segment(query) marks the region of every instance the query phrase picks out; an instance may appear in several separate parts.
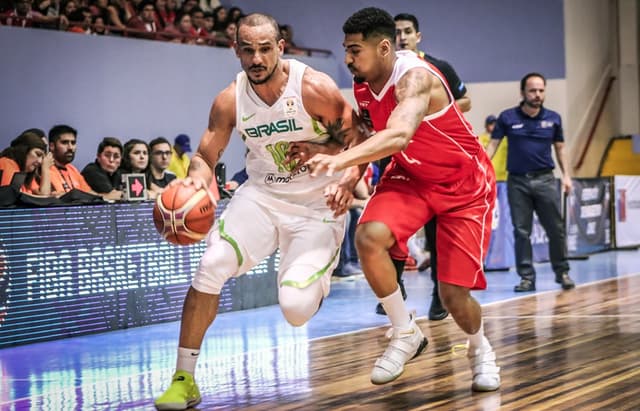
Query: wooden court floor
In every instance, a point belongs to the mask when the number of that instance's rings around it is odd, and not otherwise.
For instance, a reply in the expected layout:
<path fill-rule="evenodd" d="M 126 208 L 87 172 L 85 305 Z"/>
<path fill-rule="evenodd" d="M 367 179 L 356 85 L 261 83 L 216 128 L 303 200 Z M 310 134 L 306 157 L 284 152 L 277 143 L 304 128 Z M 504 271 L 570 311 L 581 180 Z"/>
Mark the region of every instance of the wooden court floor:
<path fill-rule="evenodd" d="M 465 338 L 450 317 L 441 322 L 417 321 L 430 341 L 427 350 L 408 364 L 403 375 L 394 382 L 383 386 L 374 386 L 369 381 L 370 368 L 387 345 L 384 328 L 375 328 L 311 341 L 307 346 L 278 347 L 255 358 L 248 356 L 237 359 L 238 364 L 210 362 L 208 368 L 215 385 L 201 384 L 203 401 L 197 409 L 297 410 L 640 410 L 640 275 L 630 275 L 584 285 L 568 292 L 552 291 L 513 299 L 484 306 L 485 330 L 496 351 L 502 378 L 502 387 L 494 393 L 473 393 L 470 389 L 471 376 L 463 345 Z M 264 355 L 272 365 L 261 371 L 268 374 L 258 379 L 252 364 L 256 361 L 264 362 Z M 228 376 L 230 366 L 235 370 Z"/>

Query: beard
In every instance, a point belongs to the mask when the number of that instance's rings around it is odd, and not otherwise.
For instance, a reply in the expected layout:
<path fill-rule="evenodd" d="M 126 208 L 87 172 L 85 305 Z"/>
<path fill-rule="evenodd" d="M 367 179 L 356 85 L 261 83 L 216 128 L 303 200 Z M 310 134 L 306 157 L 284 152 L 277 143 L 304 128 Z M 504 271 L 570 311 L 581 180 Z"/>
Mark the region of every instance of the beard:
<path fill-rule="evenodd" d="M 75 152 L 71 152 L 71 153 L 66 152 L 59 156 L 54 155 L 54 160 L 58 163 L 62 165 L 64 165 L 72 163 L 75 157 Z"/>
<path fill-rule="evenodd" d="M 252 76 L 247 75 L 247 77 L 252 85 L 260 85 L 265 83 L 269 81 L 272 77 L 279 65 L 279 63 L 274 66 L 273 70 L 269 73 L 267 75 L 264 79 L 259 80 L 255 80 L 250 77 Z M 248 69 L 251 70 L 251 68 Z"/>
<path fill-rule="evenodd" d="M 353 79 L 354 82 L 358 84 L 364 83 L 367 80 L 363 77 L 358 76 L 354 76 Z"/>
<path fill-rule="evenodd" d="M 529 100 L 525 99 L 524 102 L 525 105 L 529 107 L 534 108 L 536 109 L 541 107 L 543 103 L 543 100 Z"/>

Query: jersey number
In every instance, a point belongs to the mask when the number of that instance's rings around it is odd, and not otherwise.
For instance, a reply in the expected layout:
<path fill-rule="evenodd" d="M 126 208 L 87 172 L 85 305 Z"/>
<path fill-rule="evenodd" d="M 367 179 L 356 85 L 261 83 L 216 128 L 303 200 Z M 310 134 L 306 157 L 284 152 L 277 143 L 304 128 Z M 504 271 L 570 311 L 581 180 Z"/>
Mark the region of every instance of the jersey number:
<path fill-rule="evenodd" d="M 282 173 L 291 172 L 295 167 L 298 161 L 293 161 L 287 164 L 284 163 L 289 146 L 289 141 L 280 141 L 274 144 L 269 144 L 265 147 L 273 157 L 274 162 L 278 168 L 278 172 Z"/>

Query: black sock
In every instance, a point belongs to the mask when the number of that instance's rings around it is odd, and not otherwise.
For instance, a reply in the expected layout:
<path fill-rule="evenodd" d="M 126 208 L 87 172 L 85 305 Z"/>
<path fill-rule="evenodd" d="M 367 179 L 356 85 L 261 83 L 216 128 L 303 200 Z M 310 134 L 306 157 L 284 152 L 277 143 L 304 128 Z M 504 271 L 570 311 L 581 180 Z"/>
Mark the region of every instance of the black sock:
<path fill-rule="evenodd" d="M 401 283 L 402 279 L 402 274 L 404 270 L 405 262 L 405 260 L 400 260 L 392 259 L 392 262 L 396 271 L 396 276 L 398 284 L 399 283 Z"/>

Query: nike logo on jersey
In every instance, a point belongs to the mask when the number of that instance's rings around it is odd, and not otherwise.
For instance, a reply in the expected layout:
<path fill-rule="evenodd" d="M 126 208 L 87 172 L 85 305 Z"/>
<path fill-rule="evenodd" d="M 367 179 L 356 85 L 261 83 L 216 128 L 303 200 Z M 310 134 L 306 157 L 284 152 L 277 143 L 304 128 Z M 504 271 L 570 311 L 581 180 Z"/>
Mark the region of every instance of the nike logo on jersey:
<path fill-rule="evenodd" d="M 405 153 L 406 152 L 401 151 L 401 154 L 409 164 L 422 164 L 419 160 L 408 157 Z"/>
<path fill-rule="evenodd" d="M 252 114 L 247 116 L 242 116 L 241 118 L 243 122 L 245 122 L 249 120 L 255 116 L 257 114 L 255 113 Z"/>
<path fill-rule="evenodd" d="M 510 128 L 515 129 L 520 129 L 524 127 L 524 124 L 515 124 Z"/>

